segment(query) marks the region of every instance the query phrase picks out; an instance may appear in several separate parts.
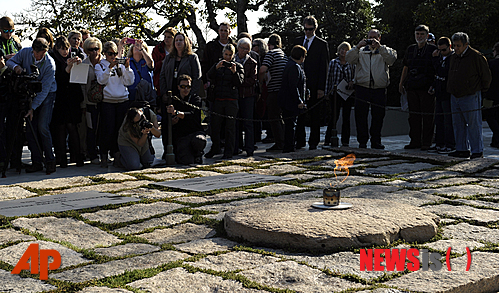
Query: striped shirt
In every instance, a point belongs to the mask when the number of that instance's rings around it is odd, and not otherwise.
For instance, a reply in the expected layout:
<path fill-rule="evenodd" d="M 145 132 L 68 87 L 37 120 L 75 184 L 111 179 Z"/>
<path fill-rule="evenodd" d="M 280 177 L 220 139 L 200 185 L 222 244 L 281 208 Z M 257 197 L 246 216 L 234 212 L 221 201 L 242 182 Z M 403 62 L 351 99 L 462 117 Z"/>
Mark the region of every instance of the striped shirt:
<path fill-rule="evenodd" d="M 339 84 L 344 78 L 347 83 L 354 80 L 355 65 L 352 65 L 347 62 L 345 64 L 341 64 L 339 57 L 338 58 L 332 59 L 329 64 L 328 74 L 327 75 L 325 92 L 328 93 L 332 90 L 334 86 Z"/>
<path fill-rule="evenodd" d="M 268 85 L 268 92 L 277 92 L 280 90 L 282 79 L 282 75 L 286 64 L 288 59 L 284 53 L 279 47 L 268 52 L 267 53 L 263 61 L 262 65 L 267 66 L 271 77 L 270 81 Z"/>

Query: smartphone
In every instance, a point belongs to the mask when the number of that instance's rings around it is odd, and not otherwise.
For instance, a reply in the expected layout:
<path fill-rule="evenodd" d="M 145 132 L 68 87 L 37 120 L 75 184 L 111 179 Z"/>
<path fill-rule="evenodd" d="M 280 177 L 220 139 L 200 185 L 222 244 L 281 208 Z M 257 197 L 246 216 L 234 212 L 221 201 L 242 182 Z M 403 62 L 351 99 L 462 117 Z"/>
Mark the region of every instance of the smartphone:
<path fill-rule="evenodd" d="M 136 42 L 136 40 L 132 38 L 127 38 L 126 43 L 129 44 L 135 44 Z"/>

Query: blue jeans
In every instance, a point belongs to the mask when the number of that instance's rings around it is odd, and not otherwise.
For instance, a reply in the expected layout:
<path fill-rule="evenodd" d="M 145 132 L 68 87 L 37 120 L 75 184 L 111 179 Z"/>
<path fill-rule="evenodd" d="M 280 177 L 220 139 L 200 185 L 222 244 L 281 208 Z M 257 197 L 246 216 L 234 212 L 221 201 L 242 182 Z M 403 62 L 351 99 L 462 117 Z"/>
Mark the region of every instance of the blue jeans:
<path fill-rule="evenodd" d="M 479 153 L 483 152 L 482 120 L 481 103 L 481 92 L 479 90 L 474 94 L 465 96 L 458 98 L 451 94 L 451 104 L 454 133 L 456 144 L 456 151 L 467 151 L 471 149 L 471 153 Z M 477 110 L 475 111 L 460 113 L 456 113 L 454 112 L 468 111 L 471 110 Z"/>
<path fill-rule="evenodd" d="M 139 154 L 135 148 L 128 146 L 119 145 L 120 157 L 121 162 L 126 170 L 129 171 L 137 170 L 141 169 L 140 163 L 144 167 L 148 167 L 152 164 L 154 160 L 154 156 L 151 154 L 149 149 L 142 155 Z"/>
<path fill-rule="evenodd" d="M 40 106 L 34 111 L 33 115 L 32 124 L 34 133 L 32 133 L 30 127 L 27 127 L 27 135 L 28 146 L 31 152 L 31 158 L 33 163 L 43 163 L 43 158 L 36 143 L 35 136 L 36 135 L 41 148 L 45 156 L 46 162 L 51 162 L 55 160 L 54 154 L 52 148 L 52 138 L 49 125 L 50 126 L 56 94 L 56 92 L 50 92 Z"/>
<path fill-rule="evenodd" d="M 453 127 L 452 123 L 451 104 L 450 100 L 437 100 L 435 112 L 436 112 L 435 118 L 436 134 L 435 136 L 436 146 L 440 147 L 455 148 L 455 143 Z"/>

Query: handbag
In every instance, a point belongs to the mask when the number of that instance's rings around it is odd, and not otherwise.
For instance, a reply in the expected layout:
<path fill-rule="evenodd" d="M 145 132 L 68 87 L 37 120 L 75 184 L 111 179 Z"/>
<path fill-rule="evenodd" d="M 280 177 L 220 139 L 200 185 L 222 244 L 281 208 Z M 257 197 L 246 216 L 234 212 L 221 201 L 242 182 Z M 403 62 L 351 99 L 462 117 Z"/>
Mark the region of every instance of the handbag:
<path fill-rule="evenodd" d="M 103 98 L 104 97 L 103 92 L 105 85 L 102 85 L 97 82 L 97 80 L 92 80 L 91 83 L 90 87 L 87 92 L 87 98 L 89 102 L 94 103 L 98 103 L 102 102 Z"/>

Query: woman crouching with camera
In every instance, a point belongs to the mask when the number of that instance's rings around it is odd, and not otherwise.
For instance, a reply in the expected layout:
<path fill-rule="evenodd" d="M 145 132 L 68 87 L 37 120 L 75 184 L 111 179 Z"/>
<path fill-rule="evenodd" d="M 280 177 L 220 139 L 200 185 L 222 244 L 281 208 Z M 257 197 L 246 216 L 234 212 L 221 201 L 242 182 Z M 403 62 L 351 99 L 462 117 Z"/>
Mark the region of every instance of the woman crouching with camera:
<path fill-rule="evenodd" d="M 118 47 L 114 42 L 110 41 L 104 44 L 103 51 L 105 58 L 94 68 L 98 83 L 105 86 L 103 90 L 103 99 L 101 103 L 100 123 L 101 127 L 101 143 L 100 147 L 101 163 L 101 167 L 108 167 L 107 161 L 109 150 L 116 161 L 119 157 L 117 140 L 119 128 L 123 121 L 129 107 L 129 94 L 127 86 L 134 84 L 134 73 L 129 64 L 129 59 L 115 58 L 118 54 Z"/>
<path fill-rule="evenodd" d="M 127 171 L 137 170 L 144 167 L 148 167 L 154 162 L 154 155 L 151 154 L 148 138 L 149 133 L 150 133 L 159 138 L 162 132 L 158 129 L 158 124 L 156 116 L 151 110 L 147 109 L 145 111 L 150 111 L 151 121 L 148 121 L 145 116 L 142 109 L 134 108 L 130 108 L 127 113 L 124 121 L 119 131 L 118 142 L 120 153 L 120 159 L 121 163 Z"/>

